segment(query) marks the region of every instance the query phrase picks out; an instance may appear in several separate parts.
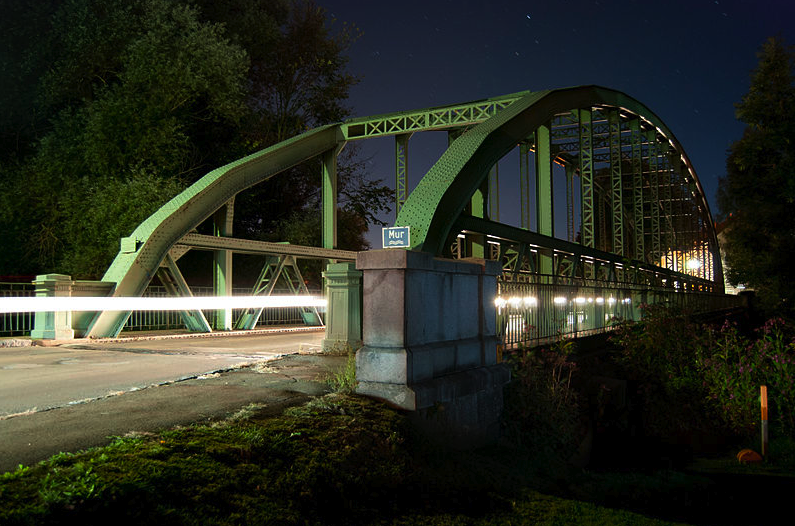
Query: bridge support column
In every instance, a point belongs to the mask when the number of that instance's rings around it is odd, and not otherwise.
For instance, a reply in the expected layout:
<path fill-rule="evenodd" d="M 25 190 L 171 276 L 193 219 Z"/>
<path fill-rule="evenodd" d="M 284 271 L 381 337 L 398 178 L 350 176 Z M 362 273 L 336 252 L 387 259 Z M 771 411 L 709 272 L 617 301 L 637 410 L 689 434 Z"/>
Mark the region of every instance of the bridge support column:
<path fill-rule="evenodd" d="M 64 312 L 36 312 L 34 319 L 34 328 L 31 332 L 31 339 L 74 339 L 74 332 L 72 325 L 72 314 L 69 310 Z M 40 297 L 70 297 L 72 293 L 72 283 L 71 276 L 59 274 L 37 275 L 35 282 L 35 296 Z"/>
<path fill-rule="evenodd" d="M 363 273 L 363 347 L 356 353 L 358 393 L 378 398 L 412 412 L 413 422 L 431 438 L 459 448 L 477 447 L 495 440 L 499 432 L 499 420 L 503 405 L 503 386 L 509 381 L 510 373 L 506 364 L 497 364 L 496 309 L 496 278 L 500 271 L 498 262 L 481 260 L 457 261 L 433 258 L 430 254 L 399 250 L 377 250 L 358 253 L 357 266 Z"/>
<path fill-rule="evenodd" d="M 330 263 L 323 275 L 326 280 L 327 313 L 326 318 L 326 336 L 322 343 L 323 350 L 331 350 L 342 347 L 349 347 L 354 350 L 358 349 L 362 343 L 362 272 L 357 270 L 354 262 Z"/>

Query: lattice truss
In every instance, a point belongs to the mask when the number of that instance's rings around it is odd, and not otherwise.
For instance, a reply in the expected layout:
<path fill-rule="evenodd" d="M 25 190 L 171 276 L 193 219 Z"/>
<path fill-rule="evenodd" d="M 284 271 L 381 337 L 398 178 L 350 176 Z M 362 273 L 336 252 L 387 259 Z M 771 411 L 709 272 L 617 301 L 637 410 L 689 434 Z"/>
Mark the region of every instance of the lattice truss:
<path fill-rule="evenodd" d="M 493 228 L 483 225 L 480 232 L 469 230 L 452 240 L 451 253 L 458 257 L 483 256 L 502 259 L 507 274 L 518 280 L 526 280 L 535 275 L 550 275 L 571 279 L 617 280 L 664 286 L 680 286 L 685 282 L 693 290 L 713 290 L 714 262 L 718 249 L 714 240 L 709 212 L 702 203 L 694 173 L 684 157 L 677 152 L 672 142 L 647 120 L 626 110 L 614 107 L 592 106 L 558 114 L 550 121 L 547 137 L 537 132 L 518 145 L 520 151 L 519 190 L 521 198 L 520 227 L 529 231 L 531 222 L 531 195 L 539 186 L 538 178 L 548 176 L 538 171 L 539 139 L 549 141 L 541 147 L 551 152 L 552 161 L 566 170 L 566 236 L 569 243 L 583 247 L 590 255 L 569 246 L 551 250 L 538 242 L 522 242 L 493 235 Z M 485 233 L 489 247 L 484 249 L 472 246 L 483 242 Z M 535 173 L 530 172 L 531 163 L 537 166 Z"/>

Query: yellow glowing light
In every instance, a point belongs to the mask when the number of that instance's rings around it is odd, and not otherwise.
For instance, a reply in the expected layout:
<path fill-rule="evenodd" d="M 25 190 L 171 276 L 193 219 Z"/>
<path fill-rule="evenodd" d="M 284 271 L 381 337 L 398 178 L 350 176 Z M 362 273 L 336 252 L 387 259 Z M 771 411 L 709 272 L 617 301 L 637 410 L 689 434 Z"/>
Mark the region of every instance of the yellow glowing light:
<path fill-rule="evenodd" d="M 686 263 L 686 268 L 689 270 L 694 270 L 699 269 L 702 265 L 700 260 L 694 258 L 690 258 Z"/>

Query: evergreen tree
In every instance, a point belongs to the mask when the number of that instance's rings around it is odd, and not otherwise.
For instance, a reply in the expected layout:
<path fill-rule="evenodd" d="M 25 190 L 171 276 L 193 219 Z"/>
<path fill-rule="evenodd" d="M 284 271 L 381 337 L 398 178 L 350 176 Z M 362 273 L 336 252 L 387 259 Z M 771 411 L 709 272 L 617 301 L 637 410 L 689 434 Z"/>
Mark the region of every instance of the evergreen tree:
<path fill-rule="evenodd" d="M 729 281 L 755 289 L 764 308 L 792 313 L 795 299 L 795 263 L 795 216 L 795 53 L 778 38 L 771 38 L 762 47 L 758 55 L 759 63 L 753 74 L 749 91 L 736 106 L 738 119 L 746 124 L 743 137 L 731 146 L 728 158 L 726 176 L 719 181 L 718 203 L 722 216 L 729 219 L 724 246 Z"/>

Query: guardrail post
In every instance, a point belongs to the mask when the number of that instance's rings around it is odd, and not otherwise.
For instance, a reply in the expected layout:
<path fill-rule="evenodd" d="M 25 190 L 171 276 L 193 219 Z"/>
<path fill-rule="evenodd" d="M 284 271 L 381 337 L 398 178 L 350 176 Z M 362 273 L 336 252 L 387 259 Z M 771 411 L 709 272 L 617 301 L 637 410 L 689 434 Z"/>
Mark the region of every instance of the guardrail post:
<path fill-rule="evenodd" d="M 71 325 L 71 311 L 63 312 L 35 312 L 34 328 L 31 332 L 31 339 L 74 339 L 74 332 Z M 34 281 L 36 297 L 71 297 L 73 283 L 71 276 L 59 274 L 47 274 L 45 275 L 38 275 Z"/>
<path fill-rule="evenodd" d="M 323 275 L 326 280 L 327 311 L 326 316 L 326 336 L 322 344 L 324 350 L 328 350 L 338 347 L 349 346 L 354 350 L 358 349 L 362 343 L 362 271 L 356 270 L 354 262 L 330 263 Z"/>

